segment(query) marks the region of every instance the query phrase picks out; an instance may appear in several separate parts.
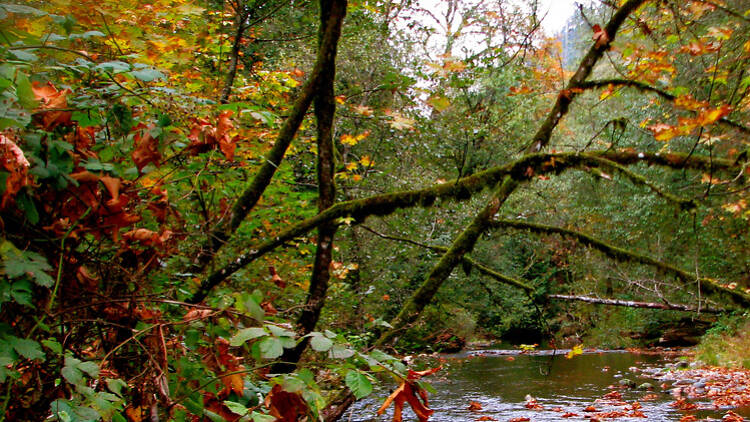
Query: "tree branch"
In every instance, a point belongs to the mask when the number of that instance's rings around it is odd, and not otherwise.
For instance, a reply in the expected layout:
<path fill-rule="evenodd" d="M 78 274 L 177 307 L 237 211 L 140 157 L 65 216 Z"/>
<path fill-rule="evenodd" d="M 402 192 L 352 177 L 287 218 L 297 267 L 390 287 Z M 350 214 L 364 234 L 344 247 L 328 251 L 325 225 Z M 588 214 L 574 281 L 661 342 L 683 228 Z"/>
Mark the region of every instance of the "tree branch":
<path fill-rule="evenodd" d="M 595 304 L 600 304 L 614 306 L 620 306 L 638 308 L 674 310 L 690 312 L 695 312 L 719 314 L 727 311 L 713 308 L 699 308 L 683 304 L 673 304 L 646 302 L 631 301 L 616 299 L 609 299 L 585 296 L 564 295 L 558 294 L 552 294 L 545 296 L 549 299 L 571 301 L 578 301 Z"/>
<path fill-rule="evenodd" d="M 639 81 L 615 78 L 616 79 L 608 79 L 592 81 L 586 81 L 580 84 L 578 88 L 585 89 L 592 89 L 605 88 L 610 85 L 615 86 L 622 86 L 634 88 L 640 91 L 653 93 L 669 101 L 674 101 L 677 97 L 663 90 Z M 746 134 L 750 135 L 750 128 L 732 120 L 722 117 L 719 122 L 742 132 Z"/>
<path fill-rule="evenodd" d="M 537 174 L 558 173 L 570 168 L 600 165 L 602 158 L 624 165 L 641 162 L 679 169 L 683 164 L 687 168 L 705 170 L 713 163 L 715 171 L 740 168 L 730 160 L 715 159 L 711 162 L 707 157 L 695 156 L 687 158 L 685 154 L 675 153 L 666 154 L 652 153 L 641 153 L 631 150 L 622 151 L 605 151 L 582 153 L 569 152 L 561 153 L 539 153 L 526 155 L 511 163 L 485 170 L 449 183 L 444 183 L 421 189 L 395 192 L 354 200 L 341 202 L 312 217 L 298 223 L 286 229 L 273 238 L 244 248 L 248 252 L 241 255 L 203 280 L 199 288 L 188 302 L 195 303 L 202 301 L 213 288 L 235 272 L 267 253 L 289 241 L 308 232 L 323 223 L 344 217 L 353 217 L 356 224 L 360 224 L 365 218 L 375 215 L 387 215 L 399 209 L 432 206 L 437 199 L 456 200 L 465 200 L 491 186 L 495 186 L 501 180 L 510 175 L 515 181 L 524 182 L 529 180 Z"/>
<path fill-rule="evenodd" d="M 267 187 L 281 162 L 305 115 L 319 88 L 321 82 L 326 73 L 332 69 L 335 54 L 340 36 L 343 16 L 333 15 L 324 24 L 321 24 L 319 48 L 315 65 L 309 77 L 303 86 L 297 99 L 289 115 L 282 126 L 272 148 L 263 164 L 248 187 L 242 193 L 233 206 L 229 223 L 220 224 L 209 233 L 206 240 L 198 252 L 191 270 L 195 272 L 202 272 L 218 250 L 223 246 L 236 230 L 256 204 Z"/>
<path fill-rule="evenodd" d="M 576 91 L 591 73 L 595 65 L 609 47 L 620 27 L 629 15 L 641 6 L 647 0 L 629 0 L 617 10 L 603 30 L 606 39 L 599 38 L 589 50 L 565 88 L 558 96 L 555 104 L 533 139 L 531 145 L 526 149 L 527 153 L 539 151 L 549 143 L 552 132 L 560 120 L 567 112 L 574 98 L 578 95 Z"/>
<path fill-rule="evenodd" d="M 508 220 L 494 220 L 491 225 L 494 229 L 503 228 L 511 228 L 530 231 L 535 233 L 556 234 L 575 238 L 583 244 L 594 248 L 602 252 L 609 257 L 619 261 L 626 261 L 637 262 L 655 267 L 674 274 L 685 283 L 696 281 L 695 276 L 673 265 L 662 262 L 648 256 L 609 244 L 584 233 L 559 227 L 528 222 Z M 697 280 L 703 290 L 713 293 L 721 293 L 729 295 L 735 303 L 746 308 L 750 306 L 750 296 L 738 289 L 731 289 L 722 285 L 716 280 L 704 277 Z"/>

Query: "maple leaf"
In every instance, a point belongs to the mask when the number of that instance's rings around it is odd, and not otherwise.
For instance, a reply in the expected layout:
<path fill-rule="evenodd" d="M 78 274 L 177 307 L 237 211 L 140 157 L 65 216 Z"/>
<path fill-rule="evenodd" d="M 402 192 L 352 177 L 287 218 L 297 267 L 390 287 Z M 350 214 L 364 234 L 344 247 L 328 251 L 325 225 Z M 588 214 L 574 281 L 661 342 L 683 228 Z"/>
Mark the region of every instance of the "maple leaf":
<path fill-rule="evenodd" d="M 267 395 L 264 402 L 271 415 L 277 418 L 275 422 L 295 422 L 302 419 L 308 412 L 308 406 L 302 397 L 297 393 L 285 392 L 280 385 L 276 384 Z"/>
<path fill-rule="evenodd" d="M 609 44 L 610 38 L 605 30 L 600 27 L 597 23 L 593 28 L 594 34 L 592 38 L 595 42 L 595 47 L 600 48 Z"/>
<path fill-rule="evenodd" d="M 680 131 L 676 127 L 663 123 L 658 123 L 647 127 L 653 133 L 656 140 L 661 141 L 667 141 L 679 135 L 680 135 Z"/>
<path fill-rule="evenodd" d="M 234 127 L 231 120 L 232 110 L 223 110 L 218 117 L 218 124 L 215 126 L 203 119 L 195 119 L 188 138 L 192 142 L 186 149 L 196 154 L 202 153 L 210 150 L 218 146 L 221 151 L 229 161 L 233 160 L 236 143 L 238 136 L 231 137 L 230 132 Z"/>
<path fill-rule="evenodd" d="M 519 87 L 513 86 L 509 88 L 510 93 L 509 96 L 527 94 L 532 92 L 532 91 L 528 86 L 524 84 Z"/>
<path fill-rule="evenodd" d="M 279 275 L 276 270 L 274 266 L 269 266 L 269 272 L 272 277 L 272 282 L 278 287 L 282 289 L 286 287 L 286 283 Z"/>
<path fill-rule="evenodd" d="M 393 119 L 389 123 L 392 128 L 399 130 L 405 130 L 412 129 L 415 123 L 416 122 L 412 119 L 407 118 L 395 111 L 387 110 L 385 114 L 391 117 Z"/>
<path fill-rule="evenodd" d="M 43 129 L 47 131 L 51 131 L 59 125 L 68 126 L 72 125 L 71 118 L 73 112 L 64 110 L 68 107 L 66 98 L 67 94 L 71 92 L 68 88 L 59 92 L 50 81 L 46 84 L 42 85 L 35 81 L 32 84 L 32 90 L 37 101 L 39 101 L 40 105 L 35 114 L 35 118 L 39 120 Z"/>
<path fill-rule="evenodd" d="M 685 94 L 677 97 L 674 101 L 675 106 L 688 110 L 697 111 L 706 107 L 710 104 L 707 103 L 709 102 L 696 100 L 691 94 Z"/>
<path fill-rule="evenodd" d="M 701 126 L 705 126 L 713 123 L 717 121 L 731 112 L 732 107 L 726 104 L 722 105 L 722 106 L 701 111 L 696 118 L 696 123 Z"/>
<path fill-rule="evenodd" d="M 412 409 L 417 416 L 420 422 L 426 422 L 434 411 L 428 408 L 427 397 L 426 392 L 422 389 L 414 382 L 422 377 L 435 373 L 443 367 L 438 365 L 438 367 L 422 371 L 415 371 L 409 370 L 407 377 L 401 384 L 385 401 L 377 411 L 377 415 L 382 415 L 392 402 L 394 405 L 394 411 L 393 422 L 402 422 L 403 405 L 408 402 Z"/>
<path fill-rule="evenodd" d="M 474 412 L 482 410 L 482 405 L 479 403 L 474 401 L 470 401 L 470 403 L 467 409 L 473 412 Z"/>
<path fill-rule="evenodd" d="M 355 105 L 357 106 L 352 106 L 352 109 L 357 113 L 364 116 L 372 116 L 374 112 L 373 113 L 373 109 L 367 106 L 361 105 Z"/>
<path fill-rule="evenodd" d="M 131 153 L 131 157 L 140 173 L 147 164 L 152 163 L 156 166 L 158 166 L 161 159 L 161 155 L 158 149 L 158 139 L 152 137 L 150 131 L 155 125 L 147 126 L 142 123 L 133 128 L 139 130 L 134 136 L 134 145 L 133 150 Z"/>
<path fill-rule="evenodd" d="M 30 165 L 23 152 L 13 140 L 1 133 L 0 134 L 0 166 L 10 174 L 6 178 L 4 191 L 0 200 L 0 209 L 5 209 L 6 205 L 10 203 L 14 197 L 22 188 L 30 183 L 28 176 L 28 170 Z"/>

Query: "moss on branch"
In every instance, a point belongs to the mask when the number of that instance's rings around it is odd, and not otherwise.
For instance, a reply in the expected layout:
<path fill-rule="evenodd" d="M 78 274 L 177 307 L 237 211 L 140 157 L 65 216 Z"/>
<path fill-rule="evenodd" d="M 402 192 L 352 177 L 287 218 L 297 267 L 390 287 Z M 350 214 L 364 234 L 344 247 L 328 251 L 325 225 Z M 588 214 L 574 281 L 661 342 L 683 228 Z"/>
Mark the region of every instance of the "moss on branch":
<path fill-rule="evenodd" d="M 636 262 L 652 266 L 675 275 L 685 283 L 696 282 L 695 276 L 673 265 L 659 261 L 646 255 L 610 244 L 581 232 L 564 228 L 522 221 L 506 220 L 495 220 L 490 224 L 494 228 L 510 228 L 538 233 L 551 234 L 557 234 L 574 238 L 583 244 L 596 249 L 613 259 L 624 262 Z M 712 279 L 704 277 L 696 279 L 703 291 L 710 293 L 722 293 L 728 295 L 734 302 L 743 307 L 750 307 L 750 296 L 737 289 L 731 289 Z"/>
<path fill-rule="evenodd" d="M 634 150 L 621 150 L 580 153 L 572 152 L 550 153 L 537 153 L 526 155 L 508 164 L 492 168 L 452 182 L 435 185 L 421 189 L 401 191 L 338 203 L 315 216 L 302 221 L 288 228 L 272 238 L 244 248 L 247 252 L 237 257 L 227 264 L 204 279 L 199 288 L 189 301 L 195 303 L 202 301 L 214 287 L 240 269 L 267 253 L 297 237 L 301 236 L 323 223 L 350 216 L 354 218 L 356 224 L 363 222 L 367 217 L 388 215 L 399 209 L 432 206 L 436 200 L 465 200 L 489 187 L 497 185 L 504 177 L 509 175 L 517 182 L 525 182 L 540 174 L 559 173 L 571 168 L 595 167 L 602 164 L 601 158 L 623 165 L 643 163 L 668 167 L 678 169 L 683 168 L 706 170 L 713 166 L 714 171 L 719 171 L 740 168 L 733 162 L 728 160 L 676 153 L 666 154 L 638 152 Z"/>

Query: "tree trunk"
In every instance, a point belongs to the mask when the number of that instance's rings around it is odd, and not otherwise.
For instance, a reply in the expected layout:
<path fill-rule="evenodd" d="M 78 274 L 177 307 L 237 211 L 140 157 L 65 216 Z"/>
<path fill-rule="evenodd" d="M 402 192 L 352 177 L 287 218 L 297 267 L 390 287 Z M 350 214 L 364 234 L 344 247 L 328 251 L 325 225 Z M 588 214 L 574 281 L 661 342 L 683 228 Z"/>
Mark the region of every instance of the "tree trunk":
<path fill-rule="evenodd" d="M 298 333 L 302 340 L 295 348 L 286 350 L 281 359 L 282 363 L 274 367 L 274 372 L 292 372 L 309 342 L 309 338 L 303 337 L 313 331 L 319 319 L 327 294 L 333 250 L 333 241 L 337 225 L 332 221 L 327 221 L 318 227 L 317 247 L 306 305 L 297 321 Z M 319 195 L 318 200 L 319 213 L 334 205 L 335 199 L 334 170 L 335 165 L 333 145 L 333 129 L 335 109 L 334 87 L 336 50 L 326 52 L 326 70 L 322 75 L 318 93 L 315 99 L 315 112 L 317 123 L 317 139 L 318 157 L 317 174 Z M 330 19 L 342 21 L 346 10 L 346 0 L 321 0 L 321 25 Z"/>

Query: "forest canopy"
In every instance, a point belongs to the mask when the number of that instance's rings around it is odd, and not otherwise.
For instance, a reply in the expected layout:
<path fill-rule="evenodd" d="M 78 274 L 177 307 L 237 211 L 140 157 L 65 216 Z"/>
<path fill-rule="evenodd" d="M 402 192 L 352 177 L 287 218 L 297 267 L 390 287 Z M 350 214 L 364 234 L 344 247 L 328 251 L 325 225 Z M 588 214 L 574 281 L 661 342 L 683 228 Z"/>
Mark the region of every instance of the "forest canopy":
<path fill-rule="evenodd" d="M 422 421 L 432 413 L 420 400 L 420 379 L 436 369 L 412 370 L 396 357 L 404 351 L 432 350 L 476 335 L 575 344 L 584 341 L 625 348 L 655 320 L 742 312 L 750 306 L 750 182 L 750 10 L 743 0 L 618 0 L 582 5 L 558 35 L 544 34 L 542 6 L 533 1 L 421 0 L 117 0 L 0 2 L 0 227 L 0 380 L 3 417 L 8 420 L 261 420 L 335 419 L 351 401 L 369 395 L 387 373 L 401 385 L 385 404 L 408 402 Z M 591 303 L 621 306 L 597 312 Z"/>

